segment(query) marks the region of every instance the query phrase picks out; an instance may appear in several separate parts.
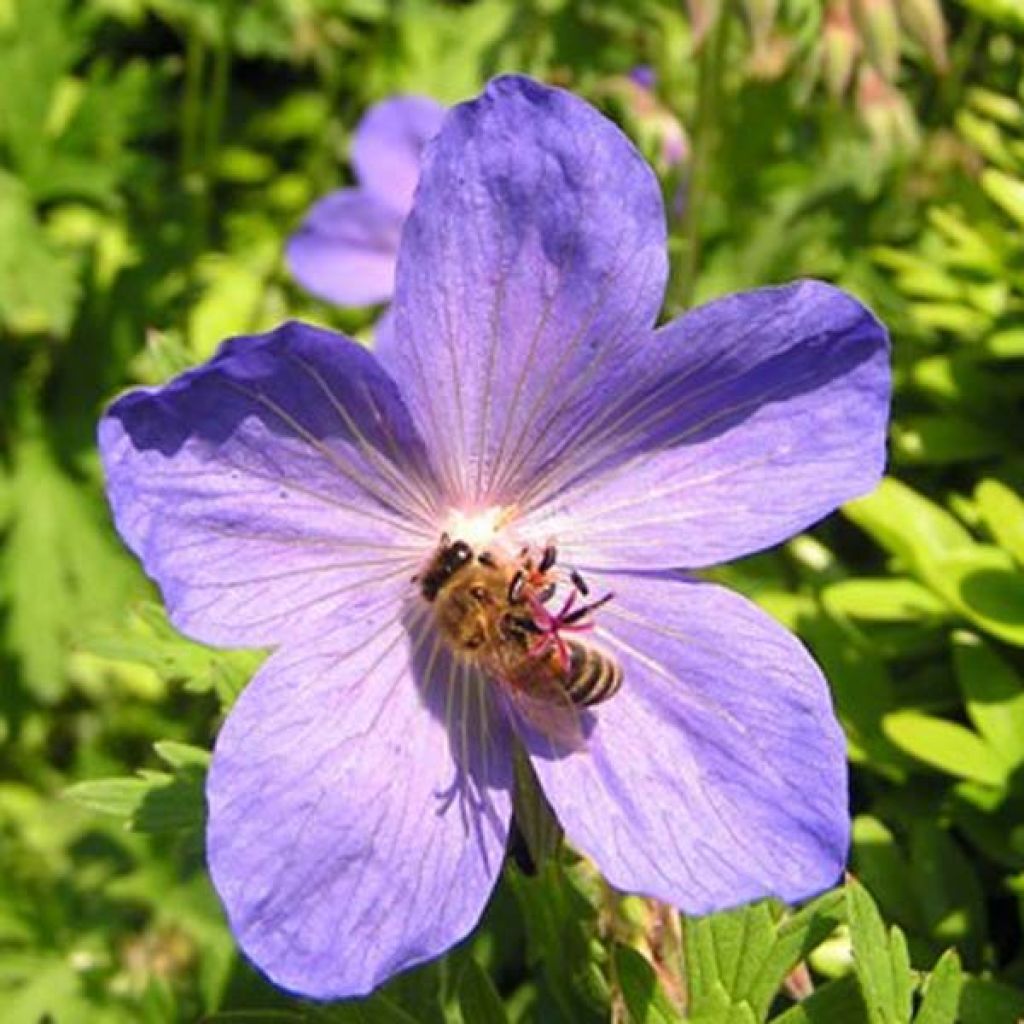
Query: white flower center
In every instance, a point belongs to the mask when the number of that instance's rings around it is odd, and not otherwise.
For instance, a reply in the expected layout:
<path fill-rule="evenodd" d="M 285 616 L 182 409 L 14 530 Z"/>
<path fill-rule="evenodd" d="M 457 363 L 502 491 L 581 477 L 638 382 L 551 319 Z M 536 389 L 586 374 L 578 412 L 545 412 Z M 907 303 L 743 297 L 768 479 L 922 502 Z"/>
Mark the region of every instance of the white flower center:
<path fill-rule="evenodd" d="M 501 536 L 514 516 L 514 510 L 508 506 L 492 506 L 487 508 L 469 511 L 460 509 L 452 509 L 442 529 L 454 540 L 462 540 L 477 552 L 496 546 L 500 549 L 510 546 L 509 538 Z"/>

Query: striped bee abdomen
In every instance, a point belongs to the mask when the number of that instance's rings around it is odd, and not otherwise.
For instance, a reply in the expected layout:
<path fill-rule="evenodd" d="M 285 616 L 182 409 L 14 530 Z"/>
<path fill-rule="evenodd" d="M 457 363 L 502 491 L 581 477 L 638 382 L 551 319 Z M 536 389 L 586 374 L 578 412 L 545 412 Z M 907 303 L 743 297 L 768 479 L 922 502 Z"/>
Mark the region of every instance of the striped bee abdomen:
<path fill-rule="evenodd" d="M 574 705 L 584 707 L 598 704 L 612 697 L 621 687 L 623 675 L 621 667 L 614 658 L 596 649 L 575 641 L 569 641 L 570 661 L 569 669 L 564 682 L 565 693 Z"/>

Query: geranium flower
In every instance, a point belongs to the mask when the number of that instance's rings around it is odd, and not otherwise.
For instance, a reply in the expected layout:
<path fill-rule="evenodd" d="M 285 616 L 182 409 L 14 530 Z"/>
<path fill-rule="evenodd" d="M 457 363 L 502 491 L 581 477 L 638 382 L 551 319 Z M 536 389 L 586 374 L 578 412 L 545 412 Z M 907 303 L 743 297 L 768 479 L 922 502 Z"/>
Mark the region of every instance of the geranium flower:
<path fill-rule="evenodd" d="M 858 301 L 812 280 L 723 298 L 655 330 L 666 277 L 664 214 L 656 178 L 619 130 L 582 100 L 523 78 L 506 76 L 448 115 L 430 148 L 399 252 L 394 333 L 376 355 L 332 332 L 297 323 L 227 342 L 213 360 L 160 388 L 133 391 L 112 404 L 99 433 L 117 527 L 161 588 L 174 624 L 205 643 L 277 648 L 237 701 L 218 738 L 208 782 L 208 857 L 213 879 L 241 947 L 280 986 L 318 998 L 353 996 L 452 946 L 475 925 L 501 868 L 512 807 L 512 743 L 522 743 L 571 843 L 594 860 L 611 884 L 700 914 L 770 894 L 794 902 L 832 884 L 846 859 L 849 829 L 844 744 L 821 672 L 798 641 L 750 602 L 720 586 L 677 575 L 757 551 L 785 539 L 876 484 L 883 467 L 889 388 L 886 332 Z M 600 647 L 623 671 L 620 691 L 581 714 L 583 742 L 565 747 L 513 711 L 504 685 L 442 641 L 424 580 L 443 535 L 501 562 L 552 545 L 604 604 L 592 612 L 582 641 Z M 567 585 L 557 597 L 530 591 L 556 617 Z"/>
<path fill-rule="evenodd" d="M 358 125 L 353 138 L 351 158 L 359 186 L 335 190 L 316 202 L 286 246 L 286 260 L 293 275 L 305 289 L 318 297 L 340 305 L 359 306 L 391 301 L 394 290 L 395 264 L 403 225 L 410 211 L 418 179 L 423 148 L 438 131 L 446 108 L 426 97 L 399 96 L 381 102 L 370 108 Z"/>

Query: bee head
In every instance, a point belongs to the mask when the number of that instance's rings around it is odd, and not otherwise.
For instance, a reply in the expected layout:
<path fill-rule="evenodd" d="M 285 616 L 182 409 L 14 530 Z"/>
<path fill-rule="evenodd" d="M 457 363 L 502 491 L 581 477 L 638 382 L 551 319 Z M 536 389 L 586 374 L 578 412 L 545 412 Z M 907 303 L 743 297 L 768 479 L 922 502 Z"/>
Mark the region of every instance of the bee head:
<path fill-rule="evenodd" d="M 427 570 L 418 579 L 422 596 L 429 602 L 434 601 L 440 589 L 460 570 L 472 561 L 474 556 L 472 548 L 463 540 L 451 541 L 447 534 L 445 534 Z"/>

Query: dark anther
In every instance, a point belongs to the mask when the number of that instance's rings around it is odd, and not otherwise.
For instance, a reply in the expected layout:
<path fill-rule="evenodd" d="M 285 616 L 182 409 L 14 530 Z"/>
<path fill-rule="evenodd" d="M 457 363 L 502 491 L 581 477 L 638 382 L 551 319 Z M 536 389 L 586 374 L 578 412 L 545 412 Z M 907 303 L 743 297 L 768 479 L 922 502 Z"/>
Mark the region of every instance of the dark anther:
<path fill-rule="evenodd" d="M 538 568 L 540 572 L 545 573 L 553 567 L 557 560 L 557 548 L 553 545 L 549 544 L 544 549 Z"/>
<path fill-rule="evenodd" d="M 546 604 L 554 595 L 557 588 L 556 584 L 552 583 L 547 585 L 538 592 L 537 596 L 541 603 Z"/>
<path fill-rule="evenodd" d="M 575 569 L 571 569 L 569 573 L 570 579 L 574 586 L 581 595 L 586 596 L 589 594 L 589 587 L 584 580 L 580 573 Z"/>
<path fill-rule="evenodd" d="M 561 621 L 561 626 L 567 626 L 572 625 L 578 622 L 588 614 L 598 609 L 612 599 L 614 595 L 609 592 L 597 600 L 581 607 L 566 615 Z"/>
<path fill-rule="evenodd" d="M 509 584 L 507 596 L 509 602 L 513 604 L 520 603 L 522 598 L 526 582 L 526 575 L 524 571 L 520 569 L 515 574 Z"/>

